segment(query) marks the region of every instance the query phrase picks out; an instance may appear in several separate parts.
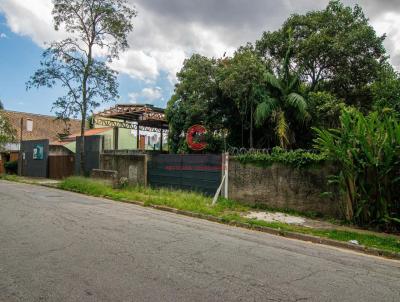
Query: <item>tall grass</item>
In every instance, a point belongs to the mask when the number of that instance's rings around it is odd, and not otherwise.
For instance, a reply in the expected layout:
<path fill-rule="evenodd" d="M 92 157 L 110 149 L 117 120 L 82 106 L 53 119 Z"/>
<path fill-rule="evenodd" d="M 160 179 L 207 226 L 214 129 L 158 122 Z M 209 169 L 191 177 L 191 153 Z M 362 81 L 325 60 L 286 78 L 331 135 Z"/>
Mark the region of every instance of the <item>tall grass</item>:
<path fill-rule="evenodd" d="M 106 197 L 114 200 L 133 201 L 140 201 L 145 203 L 145 205 L 161 205 L 190 212 L 208 215 L 219 218 L 226 222 L 233 222 L 246 223 L 251 225 L 267 227 L 289 232 L 294 232 L 313 235 L 342 241 L 357 240 L 362 244 L 366 246 L 379 248 L 385 250 L 400 253 L 400 244 L 399 239 L 395 237 L 377 234 L 365 234 L 360 231 L 354 232 L 339 230 L 323 230 L 286 224 L 278 222 L 270 222 L 246 218 L 243 214 L 256 209 L 231 200 L 220 199 L 216 206 L 212 206 L 212 199 L 199 193 L 162 189 L 155 189 L 139 187 L 129 187 L 121 189 L 114 189 L 109 185 L 103 182 L 81 177 L 73 177 L 64 180 L 59 184 L 59 188 L 99 197 Z"/>
<path fill-rule="evenodd" d="M 216 206 L 212 206 L 212 202 L 211 198 L 199 193 L 165 189 L 156 189 L 140 187 L 128 187 L 121 190 L 114 189 L 109 185 L 100 181 L 95 181 L 88 178 L 76 177 L 70 177 L 59 184 L 60 188 L 99 197 L 108 197 L 116 200 L 139 201 L 147 204 L 168 206 L 176 209 L 189 211 L 209 215 L 218 216 L 232 212 L 245 212 L 250 208 L 225 199 L 220 199 Z"/>

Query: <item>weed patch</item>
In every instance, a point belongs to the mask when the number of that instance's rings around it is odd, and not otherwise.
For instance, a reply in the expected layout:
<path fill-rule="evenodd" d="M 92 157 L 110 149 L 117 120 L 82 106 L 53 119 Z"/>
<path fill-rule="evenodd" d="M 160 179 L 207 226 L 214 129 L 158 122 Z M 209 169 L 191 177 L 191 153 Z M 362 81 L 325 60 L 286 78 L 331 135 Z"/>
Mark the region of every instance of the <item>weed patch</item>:
<path fill-rule="evenodd" d="M 220 198 L 216 205 L 212 206 L 211 198 L 201 194 L 197 193 L 164 189 L 158 189 L 139 187 L 129 187 L 121 189 L 114 189 L 109 185 L 103 182 L 80 177 L 72 177 L 63 181 L 59 184 L 59 188 L 66 190 L 72 191 L 99 197 L 105 197 L 119 201 L 139 201 L 148 206 L 156 205 L 168 207 L 200 214 L 212 216 L 218 218 L 227 223 L 245 223 L 251 225 L 272 228 L 285 232 L 291 232 L 305 234 L 347 242 L 351 240 L 356 240 L 362 245 L 387 251 L 400 253 L 400 241 L 398 237 L 394 236 L 365 233 L 358 231 L 353 232 L 333 229 L 316 229 L 277 222 L 270 222 L 246 218 L 242 215 L 255 209 L 231 200 Z"/>

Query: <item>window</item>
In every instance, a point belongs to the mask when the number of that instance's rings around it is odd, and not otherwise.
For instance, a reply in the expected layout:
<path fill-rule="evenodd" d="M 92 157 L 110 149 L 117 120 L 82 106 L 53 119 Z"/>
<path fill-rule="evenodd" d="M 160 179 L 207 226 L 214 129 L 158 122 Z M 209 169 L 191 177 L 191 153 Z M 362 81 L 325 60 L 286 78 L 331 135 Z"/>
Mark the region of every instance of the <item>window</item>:
<path fill-rule="evenodd" d="M 26 129 L 28 132 L 32 132 L 33 130 L 33 121 L 31 119 L 27 119 L 26 125 Z"/>

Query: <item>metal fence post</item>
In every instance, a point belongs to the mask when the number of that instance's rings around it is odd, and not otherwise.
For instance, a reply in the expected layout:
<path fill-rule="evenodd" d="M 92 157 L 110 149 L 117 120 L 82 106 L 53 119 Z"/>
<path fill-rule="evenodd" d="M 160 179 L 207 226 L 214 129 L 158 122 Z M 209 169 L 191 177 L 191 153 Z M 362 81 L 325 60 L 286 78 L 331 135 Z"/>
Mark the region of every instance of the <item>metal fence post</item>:
<path fill-rule="evenodd" d="M 224 165 L 224 177 L 225 175 L 224 184 L 225 185 L 224 192 L 224 198 L 228 199 L 229 197 L 229 188 L 228 184 L 229 178 L 229 152 L 226 152 L 224 156 L 225 156 Z"/>
<path fill-rule="evenodd" d="M 227 152 L 222 155 L 222 163 L 221 167 L 224 172 L 222 176 L 222 179 L 220 185 L 217 190 L 212 201 L 212 205 L 215 205 L 217 202 L 219 194 L 220 195 L 222 195 L 222 189 L 224 184 L 224 190 L 223 195 L 226 200 L 229 196 L 228 191 L 228 183 L 229 163 L 229 153 Z"/>

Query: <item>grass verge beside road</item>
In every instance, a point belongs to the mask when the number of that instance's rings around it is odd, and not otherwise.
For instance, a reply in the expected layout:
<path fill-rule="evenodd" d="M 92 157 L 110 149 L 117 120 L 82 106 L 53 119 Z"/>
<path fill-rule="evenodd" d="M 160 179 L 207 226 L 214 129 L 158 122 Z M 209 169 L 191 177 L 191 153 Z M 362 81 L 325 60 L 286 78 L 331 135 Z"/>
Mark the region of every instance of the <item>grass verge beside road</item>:
<path fill-rule="evenodd" d="M 106 197 L 113 200 L 129 202 L 130 201 L 138 201 L 143 203 L 148 206 L 165 206 L 179 210 L 215 217 L 227 223 L 243 223 L 251 226 L 272 228 L 278 230 L 283 233 L 288 232 L 311 235 L 343 242 L 348 242 L 351 240 L 356 240 L 365 247 L 374 248 L 394 253 L 400 254 L 400 242 L 399 237 L 376 233 L 372 234 L 369 232 L 363 233 L 358 230 L 352 231 L 347 231 L 335 229 L 316 229 L 292 225 L 276 222 L 269 222 L 258 220 L 245 218 L 243 215 L 255 209 L 231 200 L 220 199 L 216 206 L 212 206 L 210 198 L 201 194 L 195 193 L 163 189 L 157 189 L 138 187 L 129 187 L 122 189 L 114 189 L 109 185 L 86 178 L 74 177 L 65 180 L 59 184 L 59 188 L 98 197 Z"/>

